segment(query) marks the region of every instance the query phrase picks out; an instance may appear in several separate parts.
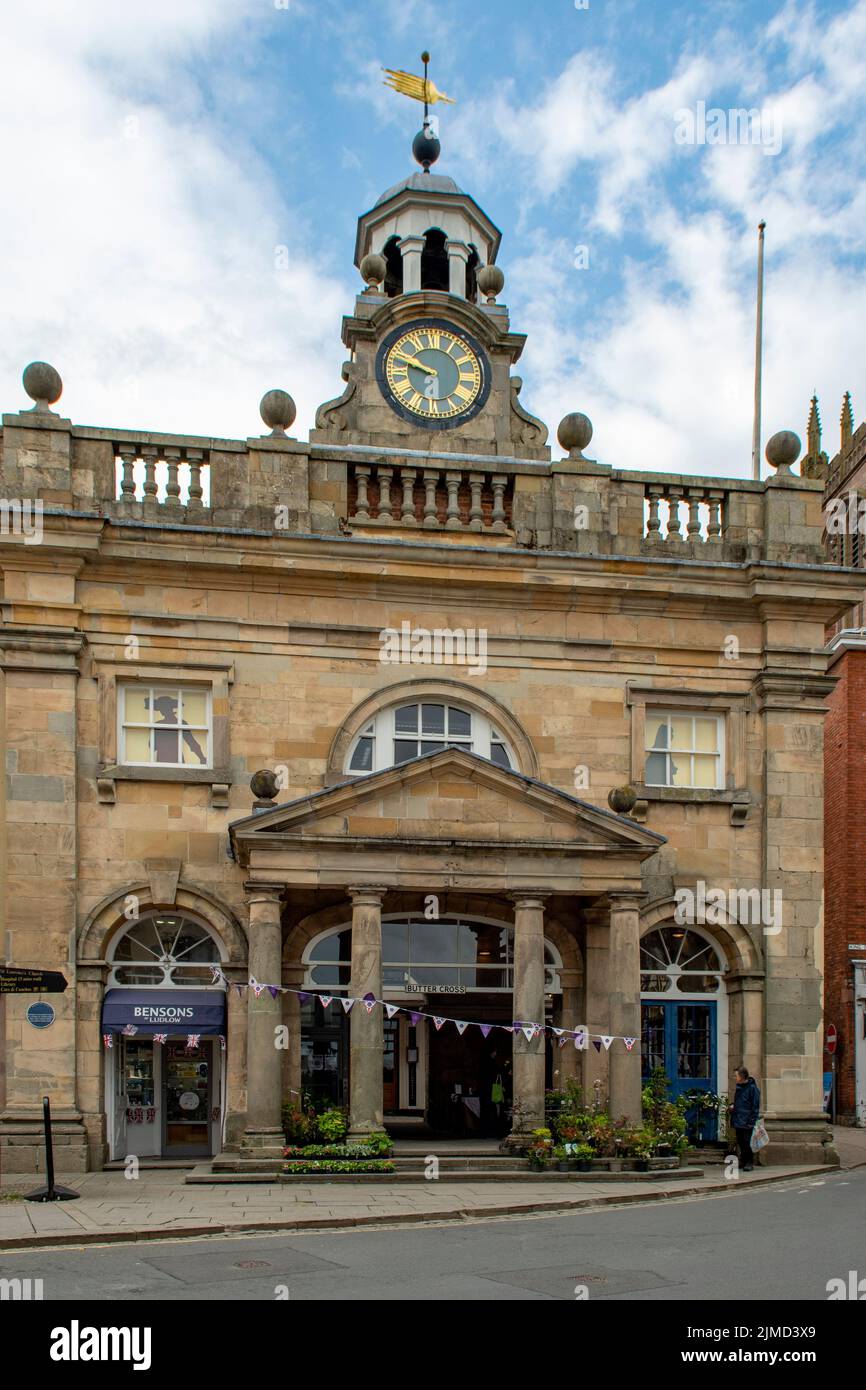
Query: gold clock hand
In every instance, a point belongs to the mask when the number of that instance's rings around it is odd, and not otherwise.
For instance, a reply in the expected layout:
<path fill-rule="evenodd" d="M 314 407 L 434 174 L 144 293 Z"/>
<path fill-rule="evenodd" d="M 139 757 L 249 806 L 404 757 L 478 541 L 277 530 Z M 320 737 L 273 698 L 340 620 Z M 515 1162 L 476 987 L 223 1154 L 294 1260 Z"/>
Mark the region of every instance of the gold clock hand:
<path fill-rule="evenodd" d="M 415 367 L 419 370 L 426 374 L 437 376 L 438 372 L 437 369 L 422 362 L 418 359 L 401 351 L 397 351 L 394 355 L 401 358 L 410 365 Z"/>

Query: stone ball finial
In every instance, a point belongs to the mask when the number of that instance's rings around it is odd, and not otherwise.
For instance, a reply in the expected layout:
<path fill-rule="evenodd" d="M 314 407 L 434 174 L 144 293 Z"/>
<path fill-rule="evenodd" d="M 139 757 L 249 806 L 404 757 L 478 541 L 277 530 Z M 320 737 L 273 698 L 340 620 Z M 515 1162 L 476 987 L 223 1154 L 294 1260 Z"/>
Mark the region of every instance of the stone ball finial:
<path fill-rule="evenodd" d="M 270 801 L 276 798 L 279 788 L 277 774 L 268 768 L 255 772 L 250 780 L 250 787 L 255 797 L 260 801 Z"/>
<path fill-rule="evenodd" d="M 495 303 L 496 296 L 502 292 L 505 282 L 504 272 L 496 265 L 486 265 L 479 270 L 476 277 L 476 282 L 480 291 L 487 296 L 487 303 Z"/>
<path fill-rule="evenodd" d="M 626 785 L 611 790 L 608 796 L 608 804 L 613 811 L 618 814 L 628 815 L 634 808 L 638 799 L 636 789 L 630 785 Z"/>
<path fill-rule="evenodd" d="M 273 436 L 284 437 L 287 429 L 291 426 L 296 417 L 296 407 L 293 398 L 286 392 L 280 389 L 273 389 L 266 392 L 262 398 L 259 406 L 261 417 L 266 426 L 270 427 Z"/>
<path fill-rule="evenodd" d="M 429 172 L 430 166 L 438 161 L 441 153 L 441 145 L 430 124 L 426 124 L 416 135 L 413 141 L 412 152 L 415 159 L 422 167 L 425 172 Z"/>
<path fill-rule="evenodd" d="M 777 476 L 790 474 L 792 465 L 796 462 L 800 455 L 801 449 L 801 442 L 799 438 L 793 431 L 783 430 L 773 435 L 766 444 L 765 456 L 768 463 L 777 470 Z"/>
<path fill-rule="evenodd" d="M 560 444 L 572 458 L 583 458 L 583 449 L 588 446 L 593 436 L 593 427 L 589 418 L 585 414 L 574 412 L 566 415 L 559 424 L 557 435 Z"/>
<path fill-rule="evenodd" d="M 360 272 L 369 290 L 375 290 L 385 279 L 387 272 L 387 263 L 384 257 L 378 254 L 369 254 L 364 256 L 360 264 Z"/>
<path fill-rule="evenodd" d="M 62 393 L 63 385 L 61 377 L 54 367 L 45 362 L 37 361 L 31 363 L 23 370 L 22 381 L 26 392 L 36 403 L 35 410 L 49 411 L 51 405 L 59 399 Z"/>

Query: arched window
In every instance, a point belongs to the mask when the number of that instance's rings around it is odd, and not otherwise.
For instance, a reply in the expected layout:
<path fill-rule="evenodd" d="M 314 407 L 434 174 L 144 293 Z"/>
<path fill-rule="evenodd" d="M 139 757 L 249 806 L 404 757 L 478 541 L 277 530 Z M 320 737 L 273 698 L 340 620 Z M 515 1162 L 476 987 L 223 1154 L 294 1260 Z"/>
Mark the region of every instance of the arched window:
<path fill-rule="evenodd" d="M 719 993 L 724 969 L 720 954 L 713 943 L 693 928 L 671 924 L 657 928 L 643 937 L 640 946 L 641 972 L 641 988 L 643 993 L 688 996 Z"/>
<path fill-rule="evenodd" d="M 379 711 L 359 733 L 350 750 L 345 771 L 361 775 L 405 763 L 417 757 L 449 747 L 462 748 L 487 758 L 503 768 L 515 768 L 516 760 L 511 749 L 495 725 L 484 715 L 455 704 L 440 702 L 420 702 L 403 704 Z"/>
<path fill-rule="evenodd" d="M 383 989 L 394 993 L 505 992 L 513 990 L 513 928 L 493 920 L 457 917 L 428 920 L 418 913 L 382 918 L 382 955 Z M 336 927 L 314 939 L 305 952 L 305 988 L 337 991 L 348 989 L 351 971 L 351 927 Z M 545 991 L 560 994 L 561 959 L 553 946 L 545 941 Z"/>
<path fill-rule="evenodd" d="M 168 912 L 153 912 L 133 923 L 117 942 L 113 952 L 113 967 L 109 984 L 119 986 L 151 986 L 161 988 L 188 988 L 198 986 L 214 987 L 212 964 L 217 964 L 221 958 L 217 942 L 203 926 L 184 915 Z"/>
<path fill-rule="evenodd" d="M 448 292 L 450 287 L 450 273 L 449 260 L 446 248 L 446 235 L 440 229 L 432 228 L 425 235 L 425 245 L 421 259 L 421 290 L 434 290 Z"/>
<path fill-rule="evenodd" d="M 399 237 L 394 236 L 386 244 L 382 251 L 387 267 L 384 288 L 385 294 L 389 297 L 397 297 L 403 293 L 403 263 Z"/>

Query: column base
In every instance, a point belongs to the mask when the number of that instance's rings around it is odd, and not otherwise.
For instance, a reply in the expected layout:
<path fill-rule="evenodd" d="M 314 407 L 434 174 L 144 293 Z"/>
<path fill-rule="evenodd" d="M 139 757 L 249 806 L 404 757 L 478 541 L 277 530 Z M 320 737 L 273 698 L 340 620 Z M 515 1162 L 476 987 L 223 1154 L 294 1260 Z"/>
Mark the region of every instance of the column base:
<path fill-rule="evenodd" d="M 42 1106 L 37 1110 L 9 1109 L 0 1114 L 0 1172 L 44 1175 L 46 1171 Z M 74 1110 L 52 1109 L 51 1117 L 54 1164 L 56 1174 L 84 1173 L 91 1169 L 88 1135 L 80 1112 Z"/>
<path fill-rule="evenodd" d="M 526 1154 L 533 1143 L 533 1135 L 528 1132 L 513 1131 L 502 1139 L 499 1145 L 500 1152 L 506 1154 Z"/>
<path fill-rule="evenodd" d="M 263 1128 L 261 1129 L 248 1129 L 244 1131 L 240 1147 L 240 1157 L 263 1159 L 281 1159 L 286 1143 L 284 1133 L 280 1128 Z"/>
<path fill-rule="evenodd" d="M 832 1130 L 824 1116 L 813 1112 L 778 1116 L 768 1113 L 764 1118 L 770 1141 L 769 1145 L 759 1153 L 762 1166 L 821 1164 L 839 1166 L 841 1160 L 833 1144 Z"/>
<path fill-rule="evenodd" d="M 367 1142 L 373 1134 L 383 1133 L 384 1125 L 371 1122 L 368 1125 L 360 1124 L 350 1127 L 346 1135 L 345 1143 L 350 1144 L 362 1144 Z"/>

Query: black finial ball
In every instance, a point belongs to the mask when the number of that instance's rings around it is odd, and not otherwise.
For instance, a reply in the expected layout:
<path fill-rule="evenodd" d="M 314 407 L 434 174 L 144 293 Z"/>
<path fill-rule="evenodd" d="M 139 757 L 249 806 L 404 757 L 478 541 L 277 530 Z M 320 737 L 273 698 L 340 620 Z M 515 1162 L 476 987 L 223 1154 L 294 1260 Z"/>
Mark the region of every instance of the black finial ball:
<path fill-rule="evenodd" d="M 441 151 L 441 144 L 429 127 L 425 127 L 415 136 L 412 147 L 413 157 L 426 170 L 439 159 Z"/>
<path fill-rule="evenodd" d="M 421 56 L 421 61 L 426 64 L 430 62 L 430 53 L 425 50 Z"/>
<path fill-rule="evenodd" d="M 261 800 L 271 800 L 276 797 L 279 789 L 279 783 L 276 773 L 269 769 L 264 769 L 256 772 L 250 780 L 250 787 L 256 797 Z"/>

